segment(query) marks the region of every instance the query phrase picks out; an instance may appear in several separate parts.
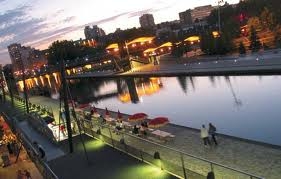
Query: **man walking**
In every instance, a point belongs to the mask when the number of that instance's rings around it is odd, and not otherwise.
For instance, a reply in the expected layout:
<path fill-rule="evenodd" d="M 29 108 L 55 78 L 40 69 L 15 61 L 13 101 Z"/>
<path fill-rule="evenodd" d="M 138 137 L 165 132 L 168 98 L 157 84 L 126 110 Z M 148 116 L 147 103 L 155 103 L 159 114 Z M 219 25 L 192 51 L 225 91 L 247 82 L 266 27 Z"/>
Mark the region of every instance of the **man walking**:
<path fill-rule="evenodd" d="M 201 137 L 203 140 L 205 146 L 207 146 L 207 144 L 210 145 L 210 143 L 208 131 L 206 127 L 204 126 L 206 125 L 202 125 L 201 132 Z"/>
<path fill-rule="evenodd" d="M 209 123 L 209 134 L 212 138 L 212 139 L 215 144 L 215 145 L 219 145 L 218 144 L 216 140 L 216 127 L 211 123 Z"/>

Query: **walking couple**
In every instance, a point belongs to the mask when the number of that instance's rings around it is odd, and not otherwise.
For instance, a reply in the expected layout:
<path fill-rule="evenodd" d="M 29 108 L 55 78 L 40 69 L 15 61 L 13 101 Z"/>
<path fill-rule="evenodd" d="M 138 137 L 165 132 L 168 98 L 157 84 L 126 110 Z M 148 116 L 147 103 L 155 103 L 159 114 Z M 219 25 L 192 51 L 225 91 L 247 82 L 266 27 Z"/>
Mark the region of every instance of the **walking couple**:
<path fill-rule="evenodd" d="M 215 144 L 215 145 L 219 145 L 218 144 L 216 140 L 216 127 L 211 123 L 209 123 L 209 127 L 208 129 L 204 126 L 206 125 L 202 125 L 201 132 L 201 137 L 203 140 L 205 147 L 208 143 L 208 145 L 211 145 L 211 143 L 209 139 L 209 136 L 211 136 L 212 140 Z"/>

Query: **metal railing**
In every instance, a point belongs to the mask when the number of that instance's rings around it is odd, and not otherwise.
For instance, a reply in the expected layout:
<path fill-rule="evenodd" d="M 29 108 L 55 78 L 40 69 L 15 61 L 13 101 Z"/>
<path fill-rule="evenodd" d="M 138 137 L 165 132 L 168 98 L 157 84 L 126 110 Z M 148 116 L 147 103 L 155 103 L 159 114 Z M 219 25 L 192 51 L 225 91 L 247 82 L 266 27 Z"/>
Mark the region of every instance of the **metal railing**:
<path fill-rule="evenodd" d="M 157 166 L 171 173 L 184 178 L 188 178 L 188 176 L 193 176 L 200 177 L 204 178 L 210 171 L 214 172 L 216 179 L 222 179 L 226 178 L 231 179 L 264 179 L 264 178 L 230 167 L 199 157 L 190 154 L 158 143 L 129 133 L 128 134 L 128 130 L 119 132 L 119 136 L 115 134 L 115 129 L 110 125 L 106 125 L 102 124 L 96 120 L 92 121 L 85 120 L 86 119 L 79 117 L 81 126 L 84 130 L 85 133 L 101 140 L 105 142 L 109 145 L 113 147 L 137 158 L 143 161 Z M 157 151 L 160 155 L 161 161 L 154 158 L 154 155 Z"/>
<path fill-rule="evenodd" d="M 39 171 L 42 175 L 44 179 L 59 179 L 56 175 L 50 168 L 46 162 L 40 158 L 38 153 L 36 149 L 33 146 L 31 142 L 21 129 L 17 124 L 17 121 L 9 117 L 6 113 L 2 113 L 3 117 L 4 117 L 6 122 L 8 123 L 12 130 L 16 135 L 18 139 L 24 147 L 26 150 L 29 157 L 34 163 Z"/>
<path fill-rule="evenodd" d="M 85 133 L 101 140 L 105 142 L 109 145 L 115 148 L 133 156 L 143 161 L 157 166 L 175 175 L 179 176 L 183 178 L 189 178 L 190 176 L 202 178 L 205 178 L 210 171 L 214 172 L 216 179 L 260 179 L 264 179 L 264 178 L 230 167 L 205 159 L 198 157 L 176 149 L 169 147 L 135 135 L 128 133 L 128 130 L 122 131 L 117 135 L 114 128 L 109 125 L 102 124 L 98 121 L 90 121 L 80 118 L 80 123 Z M 161 160 L 153 158 L 156 152 L 158 152 Z"/>

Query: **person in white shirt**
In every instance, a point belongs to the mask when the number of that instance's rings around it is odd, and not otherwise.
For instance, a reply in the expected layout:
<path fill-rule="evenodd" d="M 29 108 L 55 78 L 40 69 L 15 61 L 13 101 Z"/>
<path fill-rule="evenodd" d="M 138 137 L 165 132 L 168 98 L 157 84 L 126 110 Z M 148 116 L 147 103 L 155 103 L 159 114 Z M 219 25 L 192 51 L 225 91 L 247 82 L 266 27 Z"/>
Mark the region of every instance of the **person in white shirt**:
<path fill-rule="evenodd" d="M 201 131 L 200 135 L 201 133 L 201 139 L 202 137 L 205 147 L 208 143 L 208 145 L 212 145 L 210 143 L 208 129 L 204 126 L 206 125 L 202 125 Z"/>

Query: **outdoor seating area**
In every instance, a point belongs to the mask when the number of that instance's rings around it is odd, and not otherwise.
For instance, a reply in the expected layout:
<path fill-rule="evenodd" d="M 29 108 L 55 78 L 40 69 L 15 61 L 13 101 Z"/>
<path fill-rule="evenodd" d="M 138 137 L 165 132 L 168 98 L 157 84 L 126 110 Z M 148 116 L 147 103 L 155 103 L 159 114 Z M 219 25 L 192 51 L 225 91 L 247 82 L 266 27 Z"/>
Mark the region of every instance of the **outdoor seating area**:
<path fill-rule="evenodd" d="M 75 111 L 79 119 L 83 119 L 88 121 L 92 121 L 92 127 L 95 127 L 95 123 L 96 124 L 104 125 L 113 129 L 113 132 L 117 134 L 121 131 L 140 137 L 146 138 L 146 139 L 163 143 L 164 142 L 171 141 L 171 139 L 175 138 L 175 136 L 169 132 L 158 129 L 169 123 L 168 118 L 164 117 L 160 117 L 152 119 L 148 119 L 148 115 L 144 113 L 137 113 L 132 115 L 122 114 L 118 109 L 118 112 L 110 111 L 106 108 L 104 109 L 106 110 L 98 109 L 95 107 L 88 104 L 78 105 Z"/>

